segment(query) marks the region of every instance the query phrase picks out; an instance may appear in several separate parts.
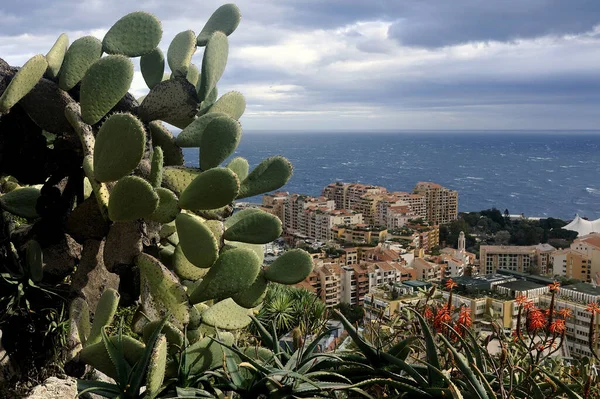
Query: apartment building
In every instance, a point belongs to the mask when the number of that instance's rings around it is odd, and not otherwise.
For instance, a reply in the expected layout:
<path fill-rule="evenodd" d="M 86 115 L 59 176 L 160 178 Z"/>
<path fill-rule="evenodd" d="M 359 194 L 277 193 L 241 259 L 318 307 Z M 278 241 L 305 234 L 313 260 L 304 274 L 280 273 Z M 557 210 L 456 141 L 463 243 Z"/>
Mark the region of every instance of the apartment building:
<path fill-rule="evenodd" d="M 553 274 L 581 280 L 587 282 L 591 281 L 591 260 L 589 260 L 585 253 L 580 252 L 570 248 L 555 251 L 551 256 L 551 260 L 553 267 Z"/>
<path fill-rule="evenodd" d="M 444 187 L 438 184 L 430 182 L 418 182 L 412 192 L 425 197 L 426 219 L 432 225 L 438 225 L 448 223 L 458 218 L 458 192 Z"/>
<path fill-rule="evenodd" d="M 279 191 L 277 192 L 263 195 L 262 200 L 262 204 L 261 209 L 278 217 L 283 223 L 284 219 L 284 208 L 289 196 L 290 196 L 288 192 Z"/>
<path fill-rule="evenodd" d="M 352 264 L 341 267 L 341 277 L 342 281 L 341 292 L 341 301 L 352 305 L 357 304 L 362 305 L 364 300 L 365 295 L 369 292 L 369 271 L 367 265 Z"/>
<path fill-rule="evenodd" d="M 480 248 L 480 265 L 482 273 L 487 274 L 495 273 L 500 269 L 521 272 L 525 272 L 529 270 L 531 266 L 535 264 L 535 260 L 536 252 L 534 246 L 492 246 L 482 245 Z"/>
<path fill-rule="evenodd" d="M 442 276 L 442 266 L 435 263 L 429 262 L 422 258 L 415 258 L 412 266 L 415 270 L 417 280 L 429 281 L 434 280 L 441 280 Z"/>
<path fill-rule="evenodd" d="M 572 243 L 571 248 L 585 254 L 588 260 L 589 266 L 589 272 L 590 278 L 586 281 L 593 281 L 597 284 L 600 284 L 600 233 L 592 233 L 578 238 Z"/>
<path fill-rule="evenodd" d="M 331 236 L 333 240 L 348 243 L 364 243 L 369 244 L 386 241 L 387 233 L 387 229 L 369 225 L 362 223 L 345 226 L 336 226 L 331 228 Z"/>

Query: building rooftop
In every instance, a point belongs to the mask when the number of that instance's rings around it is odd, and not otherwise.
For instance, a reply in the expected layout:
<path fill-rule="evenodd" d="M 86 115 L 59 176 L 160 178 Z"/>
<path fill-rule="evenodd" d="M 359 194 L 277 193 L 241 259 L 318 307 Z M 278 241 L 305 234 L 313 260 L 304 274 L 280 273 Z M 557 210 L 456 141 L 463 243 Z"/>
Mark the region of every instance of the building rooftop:
<path fill-rule="evenodd" d="M 554 282 L 554 279 L 538 275 L 534 275 L 520 272 L 500 269 L 498 269 L 496 273 L 503 275 L 516 277 L 523 280 L 535 282 L 541 284 L 550 284 Z"/>
<path fill-rule="evenodd" d="M 538 284 L 530 281 L 519 280 L 515 281 L 498 284 L 497 287 L 509 288 L 507 289 L 518 291 L 525 291 L 532 290 L 545 287 L 544 285 Z"/>
<path fill-rule="evenodd" d="M 426 289 L 430 288 L 433 284 L 424 281 L 418 280 L 409 280 L 402 282 L 402 284 L 411 287 L 416 288 L 414 289 L 421 288 Z"/>
<path fill-rule="evenodd" d="M 535 246 L 499 246 L 482 245 L 480 248 L 480 252 L 486 252 L 486 254 L 494 253 L 503 254 L 529 254 L 535 251 Z"/>
<path fill-rule="evenodd" d="M 578 283 L 576 284 L 569 285 L 563 286 L 562 285 L 561 290 L 569 290 L 573 291 L 580 292 L 587 294 L 600 296 L 600 287 L 592 284 L 586 283 Z"/>

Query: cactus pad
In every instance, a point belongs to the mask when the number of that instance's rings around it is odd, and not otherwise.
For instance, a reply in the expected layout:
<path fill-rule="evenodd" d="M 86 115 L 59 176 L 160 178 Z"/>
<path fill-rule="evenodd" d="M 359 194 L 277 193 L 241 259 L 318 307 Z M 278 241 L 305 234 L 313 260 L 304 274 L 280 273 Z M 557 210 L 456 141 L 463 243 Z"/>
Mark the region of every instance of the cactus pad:
<path fill-rule="evenodd" d="M 158 195 L 147 181 L 137 176 L 126 176 L 118 181 L 110 194 L 110 199 L 108 207 L 108 212 L 109 216 L 112 221 L 128 221 L 151 216 L 157 208 L 159 201 Z"/>
<path fill-rule="evenodd" d="M 0 208 L 14 215 L 25 218 L 30 219 L 39 217 L 36 208 L 37 201 L 40 196 L 40 190 L 35 187 L 26 187 L 14 190 L 0 196 Z"/>
<path fill-rule="evenodd" d="M 198 96 L 203 101 L 214 88 L 224 72 L 228 56 L 228 43 L 227 36 L 221 32 L 216 32 L 211 35 L 206 46 L 202 64 L 199 90 L 198 91 Z"/>
<path fill-rule="evenodd" d="M 158 302 L 171 312 L 172 317 L 182 324 L 188 324 L 189 318 L 187 294 L 177 278 L 156 259 L 149 255 L 142 253 L 137 258 L 136 263 L 140 269 L 140 272 L 144 277 L 148 283 L 152 297 Z"/>
<path fill-rule="evenodd" d="M 255 252 L 259 258 L 260 264 L 262 265 L 264 261 L 264 256 L 265 246 L 261 244 L 250 244 L 242 242 L 231 241 L 227 241 L 223 247 L 223 251 L 229 250 L 235 248 L 244 248 L 249 249 Z"/>
<path fill-rule="evenodd" d="M 197 375 L 207 370 L 213 369 L 222 365 L 224 356 L 222 347 L 219 343 L 206 336 L 186 349 L 186 355 L 191 366 L 190 373 L 192 375 Z M 234 335 L 228 332 L 220 332 L 216 338 L 227 345 L 233 345 L 234 341 Z"/>
<path fill-rule="evenodd" d="M 181 348 L 184 343 L 184 337 L 182 331 L 172 324 L 173 323 L 166 322 L 161 331 L 165 336 L 169 346 L 177 347 Z M 142 336 L 144 343 L 148 344 L 149 339 L 154 331 L 162 322 L 161 320 L 157 320 L 149 323 L 144 326 Z"/>
<path fill-rule="evenodd" d="M 82 80 L 80 94 L 80 101 L 83 121 L 91 125 L 97 123 L 103 117 L 123 98 L 128 91 L 132 81 L 134 69 L 132 63 L 127 57 L 120 55 L 110 55 L 99 60 L 89 67 Z"/>
<path fill-rule="evenodd" d="M 260 270 L 260 263 L 258 257 L 253 251 L 243 248 L 236 248 L 222 253 L 202 281 L 202 282 L 190 295 L 190 303 L 196 303 L 211 299 L 225 298 L 237 293 L 248 288 L 256 279 Z"/>
<path fill-rule="evenodd" d="M 165 65 L 165 60 L 163 52 L 158 47 L 151 52 L 142 56 L 140 59 L 140 67 L 142 74 L 147 86 L 151 89 L 163 80 Z"/>
<path fill-rule="evenodd" d="M 265 363 L 273 360 L 274 356 L 275 356 L 273 352 L 267 348 L 260 346 L 256 347 L 252 346 L 253 347 L 244 347 L 240 350 L 247 356 L 255 360 Z"/>
<path fill-rule="evenodd" d="M 281 221 L 275 216 L 263 211 L 256 212 L 246 212 L 240 216 L 238 220 L 227 228 L 223 236 L 225 240 L 232 241 L 239 241 L 254 244 L 266 244 L 276 239 L 281 235 L 282 229 Z M 245 211 L 240 211 L 239 214 Z"/>
<path fill-rule="evenodd" d="M 27 246 L 26 251 L 26 262 L 29 276 L 33 282 L 40 282 L 43 277 L 43 253 L 40 244 L 34 240 L 30 240 Z"/>
<path fill-rule="evenodd" d="M 205 46 L 213 33 L 216 31 L 220 31 L 227 35 L 227 36 L 234 32 L 241 20 L 241 13 L 238 7 L 234 4 L 226 4 L 219 7 L 211 16 L 200 33 L 197 38 L 197 46 Z"/>
<path fill-rule="evenodd" d="M 232 296 L 232 298 L 238 305 L 248 309 L 253 308 L 261 304 L 266 294 L 268 282 L 265 278 L 261 272 L 252 285 L 246 289 Z"/>
<path fill-rule="evenodd" d="M 211 121 L 202 135 L 200 143 L 200 169 L 207 170 L 213 168 L 219 165 L 233 153 L 237 147 L 241 138 L 242 132 L 241 125 L 236 120 L 226 116 L 220 116 Z"/>
<path fill-rule="evenodd" d="M 117 375 L 115 367 L 109 356 L 104 342 L 99 342 L 85 347 L 80 351 L 79 359 L 83 362 L 90 365 L 99 371 L 112 378 L 117 378 Z M 123 353 L 128 364 L 132 366 L 140 360 L 145 350 L 144 344 L 129 336 L 123 335 L 122 338 Z M 116 345 L 117 345 L 118 336 L 109 337 L 109 341 Z"/>
<path fill-rule="evenodd" d="M 275 260 L 264 272 L 265 278 L 271 281 L 287 285 L 296 284 L 304 280 L 310 274 L 313 269 L 313 264 L 311 256 L 305 251 L 299 249 L 295 249 L 286 252 Z"/>
<path fill-rule="evenodd" d="M 97 180 L 102 182 L 115 181 L 131 173 L 137 166 L 141 160 L 144 154 L 146 139 L 144 127 L 140 121 L 134 115 L 127 113 L 122 114 L 112 114 L 108 118 L 102 125 L 96 137 L 93 158 L 94 175 Z"/>
<path fill-rule="evenodd" d="M 196 87 L 199 81 L 200 76 L 200 72 L 198 68 L 195 64 L 191 63 L 190 64 L 187 73 L 186 77 L 189 82 Z"/>
<path fill-rule="evenodd" d="M 144 394 L 144 398 L 153 399 L 157 397 L 161 390 L 165 375 L 165 371 L 167 364 L 167 339 L 164 335 L 160 335 L 156 341 L 151 354 L 146 380 L 146 390 Z"/>
<path fill-rule="evenodd" d="M 178 206 L 178 199 L 172 191 L 158 186 L 155 190 L 159 198 L 158 206 L 150 217 L 151 220 L 161 223 L 168 223 L 174 221 L 180 210 Z"/>
<path fill-rule="evenodd" d="M 242 116 L 245 110 L 246 106 L 246 102 L 245 98 L 241 93 L 234 91 L 225 94 L 215 102 L 210 109 L 209 113 L 217 112 L 218 113 L 224 113 L 237 120 Z"/>
<path fill-rule="evenodd" d="M 121 54 L 130 57 L 135 57 L 147 54 L 154 50 L 158 45 L 162 37 L 162 27 L 160 22 L 154 15 L 144 12 L 138 11 L 126 15 L 120 19 L 109 29 L 104 38 L 102 44 L 103 51 L 109 54 Z"/>
<path fill-rule="evenodd" d="M 153 187 L 158 188 L 162 183 L 163 169 L 164 157 L 162 149 L 160 146 L 155 146 L 153 150 L 151 161 L 151 170 L 150 174 L 149 181 Z"/>
<path fill-rule="evenodd" d="M 249 163 L 245 158 L 241 157 L 236 157 L 231 160 L 226 166 L 228 168 L 232 170 L 238 177 L 242 182 L 248 176 L 249 168 Z"/>
<path fill-rule="evenodd" d="M 39 54 L 28 60 L 18 72 L 14 76 L 0 97 L 0 113 L 5 113 L 33 89 L 43 76 L 48 66 L 46 59 L 43 55 Z"/>
<path fill-rule="evenodd" d="M 63 33 L 58 38 L 51 49 L 50 49 L 46 55 L 46 59 L 48 63 L 48 67 L 46 73 L 51 79 L 55 79 L 59 74 L 69 43 L 69 40 L 67 34 Z"/>
<path fill-rule="evenodd" d="M 182 193 L 180 197 L 180 206 L 182 209 L 197 210 L 208 210 L 220 208 L 232 202 L 235 198 L 239 189 L 239 181 L 235 175 L 230 169 L 224 168 L 213 168 L 202 173 L 193 180 Z"/>
<path fill-rule="evenodd" d="M 188 29 L 187 31 L 181 32 L 176 35 L 169 46 L 167 54 L 167 60 L 173 75 L 182 77 L 186 77 L 188 72 L 192 57 L 194 55 L 196 48 L 196 42 L 195 33 Z M 195 82 L 191 84 L 195 86 Z"/>
<path fill-rule="evenodd" d="M 183 120 L 187 120 L 192 121 L 197 112 L 200 101 L 197 94 L 194 86 L 184 77 L 177 77 L 159 83 L 151 89 L 139 107 L 138 112 L 141 119 L 146 122 L 150 122 L 156 120 L 161 120 L 176 125 Z"/>
<path fill-rule="evenodd" d="M 67 91 L 71 89 L 81 81 L 90 66 L 100 59 L 102 52 L 102 44 L 100 40 L 92 36 L 85 36 L 74 41 L 68 49 L 65 55 L 64 60 L 59 75 L 59 87 L 63 90 Z"/>
<path fill-rule="evenodd" d="M 73 128 L 65 116 L 65 108 L 75 103 L 72 97 L 66 92 L 59 88 L 56 83 L 48 79 L 42 78 L 32 90 L 18 102 L 35 123 L 39 127 L 48 132 L 60 135 L 67 133 L 72 132 Z"/>
<path fill-rule="evenodd" d="M 237 199 L 250 197 L 278 189 L 287 183 L 292 175 L 293 171 L 291 163 L 285 158 L 281 156 L 275 156 L 264 160 L 242 181 L 239 193 Z"/>
<path fill-rule="evenodd" d="M 195 281 L 201 279 L 208 273 L 209 269 L 207 268 L 200 268 L 193 265 L 184 255 L 180 244 L 175 249 L 173 256 L 173 269 L 176 274 L 182 279 Z"/>
<path fill-rule="evenodd" d="M 190 321 L 188 327 L 188 328 L 192 329 L 196 329 L 200 326 L 202 313 L 207 310 L 209 306 L 203 303 L 199 303 L 194 305 L 190 308 Z"/>
<path fill-rule="evenodd" d="M 202 135 L 210 123 L 215 119 L 219 117 L 226 117 L 226 114 L 214 113 L 208 113 L 198 118 L 191 123 L 184 129 L 181 131 L 175 139 L 175 143 L 180 147 L 186 148 L 189 147 L 200 147 Z"/>
<path fill-rule="evenodd" d="M 202 173 L 199 169 L 179 167 L 168 167 L 164 168 L 163 175 L 163 185 L 173 191 L 177 194 L 181 194 L 191 183 L 194 179 Z"/>
<path fill-rule="evenodd" d="M 75 297 L 72 301 L 69 308 L 69 317 L 72 332 L 75 327 L 79 340 L 83 346 L 85 346 L 91 330 L 89 315 L 89 308 L 87 303 L 84 299 L 80 297 Z"/>
<path fill-rule="evenodd" d="M 233 299 L 229 298 L 219 302 L 212 306 L 202 314 L 202 319 L 204 323 L 219 329 L 231 330 L 235 330 L 243 328 L 247 326 L 251 323 L 251 319 L 249 316 L 253 310 L 251 310 L 241 307 L 235 303 Z"/>
<path fill-rule="evenodd" d="M 194 266 L 201 268 L 211 267 L 218 257 L 218 244 L 209 228 L 197 217 L 189 214 L 180 213 L 176 219 L 177 232 L 180 240 L 179 244 L 184 255 Z"/>
<path fill-rule="evenodd" d="M 111 324 L 118 307 L 120 296 L 118 292 L 112 288 L 108 288 L 103 293 L 98 303 L 94 317 L 94 319 L 89 336 L 86 343 L 86 347 L 94 344 L 101 343 L 102 337 L 101 333 L 104 327 Z"/>
<path fill-rule="evenodd" d="M 152 138 L 152 144 L 155 146 L 160 146 L 163 151 L 163 166 L 176 166 L 183 165 L 184 161 L 182 150 L 175 143 L 175 139 L 170 131 L 159 121 L 152 121 L 148 125 Z"/>

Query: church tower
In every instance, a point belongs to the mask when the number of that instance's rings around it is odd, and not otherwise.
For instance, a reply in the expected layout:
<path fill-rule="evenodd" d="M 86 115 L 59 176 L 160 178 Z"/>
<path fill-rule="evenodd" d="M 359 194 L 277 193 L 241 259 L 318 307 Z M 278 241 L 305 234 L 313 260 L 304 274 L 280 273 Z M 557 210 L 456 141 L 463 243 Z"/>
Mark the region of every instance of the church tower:
<path fill-rule="evenodd" d="M 459 235 L 458 242 L 458 251 L 461 253 L 465 253 L 466 241 L 464 232 L 461 231 Z"/>

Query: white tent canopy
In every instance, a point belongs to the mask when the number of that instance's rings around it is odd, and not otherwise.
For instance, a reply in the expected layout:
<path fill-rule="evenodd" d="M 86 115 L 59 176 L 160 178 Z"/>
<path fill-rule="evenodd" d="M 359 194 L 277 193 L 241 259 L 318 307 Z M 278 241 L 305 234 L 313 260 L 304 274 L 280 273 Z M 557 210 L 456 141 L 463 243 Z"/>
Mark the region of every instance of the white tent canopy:
<path fill-rule="evenodd" d="M 582 236 L 596 232 L 596 233 L 600 233 L 600 218 L 593 221 L 586 220 L 582 218 L 578 215 L 574 218 L 570 223 L 563 227 L 563 229 L 570 230 L 578 232 L 578 236 Z"/>

